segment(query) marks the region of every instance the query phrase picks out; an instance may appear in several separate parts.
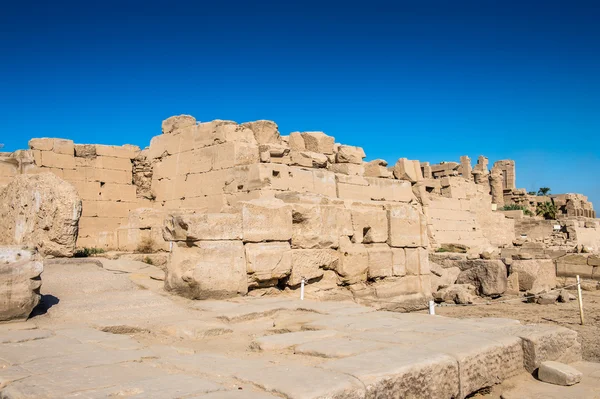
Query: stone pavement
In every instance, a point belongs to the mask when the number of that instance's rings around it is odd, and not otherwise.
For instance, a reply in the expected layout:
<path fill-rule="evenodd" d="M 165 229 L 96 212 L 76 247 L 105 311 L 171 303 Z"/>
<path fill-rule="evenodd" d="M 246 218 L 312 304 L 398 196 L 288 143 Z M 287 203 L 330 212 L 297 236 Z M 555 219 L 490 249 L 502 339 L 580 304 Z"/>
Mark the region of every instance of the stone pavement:
<path fill-rule="evenodd" d="M 317 302 L 288 297 L 238 298 L 226 301 L 192 301 L 166 294 L 162 288 L 163 272 L 156 267 L 133 261 L 46 262 L 42 289 L 44 309 L 27 322 L 0 325 L 0 398 L 97 398 L 114 397 L 139 398 L 375 398 L 395 397 L 463 398 L 472 393 L 535 369 L 544 360 L 554 360 L 569 363 L 581 360 L 581 349 L 575 332 L 559 327 L 544 325 L 523 326 L 517 321 L 506 319 L 453 319 L 423 314 L 406 314 L 378 311 L 349 302 Z"/>

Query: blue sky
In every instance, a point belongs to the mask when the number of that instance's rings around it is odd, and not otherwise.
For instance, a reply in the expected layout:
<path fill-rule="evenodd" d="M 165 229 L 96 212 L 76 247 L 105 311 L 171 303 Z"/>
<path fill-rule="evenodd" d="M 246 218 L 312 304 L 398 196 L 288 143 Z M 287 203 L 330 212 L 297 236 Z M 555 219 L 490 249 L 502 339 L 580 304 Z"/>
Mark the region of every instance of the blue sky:
<path fill-rule="evenodd" d="M 600 205 L 600 23 L 600 3 L 573 1 L 465 1 L 273 2 L 196 2 L 112 1 L 99 2 L 23 1 L 5 5 L 0 16 L 0 141 L 8 151 L 25 148 L 30 137 L 64 137 L 80 143 L 131 144 L 147 146 L 151 137 L 160 133 L 160 121 L 173 114 L 193 114 L 198 120 L 227 119 L 240 122 L 259 119 L 275 120 L 284 134 L 298 130 L 321 130 L 336 137 L 337 141 L 364 147 L 369 159 L 383 158 L 392 164 L 399 156 L 433 162 L 458 160 L 461 155 L 487 155 L 491 160 L 516 159 L 518 186 L 531 190 L 546 185 L 556 192 L 582 192 Z"/>

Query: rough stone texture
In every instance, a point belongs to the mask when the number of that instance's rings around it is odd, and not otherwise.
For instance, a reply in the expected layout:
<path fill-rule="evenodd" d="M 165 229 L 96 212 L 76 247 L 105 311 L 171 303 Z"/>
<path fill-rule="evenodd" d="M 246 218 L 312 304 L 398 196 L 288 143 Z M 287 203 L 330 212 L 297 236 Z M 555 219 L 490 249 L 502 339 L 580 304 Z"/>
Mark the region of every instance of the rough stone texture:
<path fill-rule="evenodd" d="M 294 204 L 292 214 L 293 221 L 292 244 L 293 248 L 337 248 L 339 245 L 339 237 L 341 234 L 339 222 L 341 212 L 338 208 L 331 206 L 322 206 L 310 204 Z"/>
<path fill-rule="evenodd" d="M 305 144 L 306 150 L 319 153 L 326 154 L 332 154 L 334 153 L 333 149 L 335 140 L 334 137 L 326 135 L 322 132 L 303 132 L 301 134 Z"/>
<path fill-rule="evenodd" d="M 290 287 L 295 287 L 301 284 L 302 278 L 308 283 L 323 276 L 325 270 L 335 270 L 339 261 L 339 252 L 329 249 L 292 249 L 292 268 L 290 276 L 287 282 Z"/>
<path fill-rule="evenodd" d="M 246 259 L 243 245 L 241 241 L 200 241 L 193 245 L 188 245 L 184 243 L 173 245 L 173 249 L 168 262 L 164 288 L 185 297 L 194 299 L 222 298 L 246 294 L 248 290 L 246 267 Z"/>
<path fill-rule="evenodd" d="M 476 261 L 475 265 L 469 269 L 462 272 L 458 277 L 456 282 L 459 284 L 470 284 L 476 287 L 479 293 L 486 296 L 501 295 L 506 291 L 507 285 L 507 272 L 506 267 L 502 261 L 496 260 L 486 261 L 485 259 L 480 261 Z"/>
<path fill-rule="evenodd" d="M 21 244 L 36 247 L 42 255 L 65 257 L 72 256 L 75 249 L 78 231 L 78 225 L 82 210 L 81 200 L 74 187 L 53 174 L 47 173 L 42 173 L 35 175 L 20 175 L 15 177 L 8 186 L 0 190 L 0 225 L 4 227 L 0 233 L 0 244 L 10 245 Z"/>
<path fill-rule="evenodd" d="M 388 241 L 388 222 L 386 212 L 385 210 L 374 208 L 356 208 L 351 210 L 352 223 L 354 232 L 352 240 L 355 243 L 382 243 Z"/>
<path fill-rule="evenodd" d="M 477 295 L 477 289 L 473 285 L 467 284 L 453 284 L 441 289 L 433 294 L 434 298 L 439 302 L 452 302 L 458 304 L 469 304 L 473 303 Z"/>
<path fill-rule="evenodd" d="M 547 291 L 556 287 L 556 269 L 552 260 L 538 259 L 533 260 L 513 260 L 510 266 L 511 270 L 511 273 L 518 273 L 519 290 L 524 291 L 528 291 L 534 293 L 538 293 L 543 291 Z"/>
<path fill-rule="evenodd" d="M 551 361 L 546 361 L 541 363 L 538 372 L 538 377 L 541 381 L 557 385 L 566 386 L 570 386 L 579 383 L 582 377 L 582 373 L 573 367 L 559 362 Z"/>
<path fill-rule="evenodd" d="M 412 161 L 405 158 L 400 158 L 395 165 L 393 170 L 394 176 L 398 179 L 403 180 L 407 180 L 413 183 L 415 183 L 422 180 L 422 173 L 418 161 Z"/>
<path fill-rule="evenodd" d="M 248 127 L 254 134 L 254 136 L 258 144 L 266 144 L 270 143 L 277 144 L 280 142 L 280 134 L 278 130 L 278 126 L 273 121 L 263 120 L 252 122 L 248 122 L 241 125 L 241 126 Z"/>
<path fill-rule="evenodd" d="M 286 241 L 292 238 L 292 208 L 279 199 L 262 199 L 245 202 L 242 206 L 242 215 L 243 237 L 244 241 L 252 242 L 269 241 Z"/>
<path fill-rule="evenodd" d="M 7 321 L 26 320 L 35 306 L 40 302 L 40 289 L 42 282 L 40 276 L 43 270 L 42 262 L 28 260 L 22 260 L 14 263 L 6 263 L 0 262 L 0 322 Z"/>
<path fill-rule="evenodd" d="M 162 122 L 162 134 L 170 134 L 176 132 L 177 130 L 196 125 L 196 119 L 189 115 L 181 115 L 175 116 L 170 117 Z"/>
<path fill-rule="evenodd" d="M 248 279 L 248 288 L 255 288 L 273 286 L 277 285 L 278 281 L 286 277 L 291 273 L 292 265 L 292 254 L 289 242 L 271 242 L 267 243 L 249 243 L 245 245 Z"/>
<path fill-rule="evenodd" d="M 364 150 L 360 147 L 348 146 L 344 145 L 340 145 L 337 152 L 336 157 L 336 163 L 343 163 L 362 164 L 362 159 L 366 157 Z"/>
<path fill-rule="evenodd" d="M 241 213 L 224 213 L 208 214 L 204 214 L 193 214 L 169 215 L 165 220 L 164 233 L 163 233 L 165 241 L 189 241 L 212 240 L 242 240 L 242 220 Z"/>

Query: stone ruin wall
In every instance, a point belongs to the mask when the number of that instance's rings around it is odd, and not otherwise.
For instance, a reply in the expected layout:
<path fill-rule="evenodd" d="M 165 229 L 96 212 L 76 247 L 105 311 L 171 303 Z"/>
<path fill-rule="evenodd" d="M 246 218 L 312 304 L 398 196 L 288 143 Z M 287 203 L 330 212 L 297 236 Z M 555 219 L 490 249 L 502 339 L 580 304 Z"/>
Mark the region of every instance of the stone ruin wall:
<path fill-rule="evenodd" d="M 223 270 L 237 271 L 236 281 L 248 281 L 233 289 L 227 282 L 223 292 L 229 293 L 273 287 L 297 287 L 300 276 L 323 285 L 350 284 L 370 292 L 375 289 L 364 285 L 385 279 L 388 289 L 379 283 L 378 297 L 400 293 L 428 294 L 429 290 L 427 252 L 444 244 L 461 243 L 476 254 L 494 247 L 510 246 L 515 237 L 514 220 L 492 210 L 492 203 L 498 203 L 499 191 L 514 190 L 514 161 L 500 161 L 488 172 L 486 158 L 481 156 L 473 169 L 468 157 L 461 157 L 460 163 L 448 162 L 436 165 L 403 159 L 390 168 L 384 160 L 365 161 L 363 148 L 336 144 L 333 137 L 317 132 L 306 132 L 280 136 L 277 125 L 267 120 L 240 124 L 228 121 L 197 122 L 191 116 L 168 118 L 163 124 L 163 134 L 155 136 L 146 150 L 133 146 L 78 145 L 63 139 L 32 139 L 29 150 L 0 155 L 0 186 L 16 174 L 52 172 L 75 186 L 84 202 L 77 246 L 134 251 L 148 238 L 156 251 L 172 252 L 172 262 L 177 263 L 183 253 L 192 258 L 191 252 L 218 263 L 224 253 L 237 253 Z M 246 218 L 262 206 L 267 218 L 285 209 L 281 222 L 286 234 L 257 240 L 248 237 Z M 181 281 L 198 281 L 209 276 L 185 277 L 184 266 L 174 268 L 182 274 L 171 279 L 173 287 L 193 297 L 193 289 L 181 288 Z M 221 234 L 223 224 L 236 231 L 233 235 Z M 204 235 L 190 236 L 186 232 L 204 228 Z M 165 223 L 180 234 L 164 233 Z"/>

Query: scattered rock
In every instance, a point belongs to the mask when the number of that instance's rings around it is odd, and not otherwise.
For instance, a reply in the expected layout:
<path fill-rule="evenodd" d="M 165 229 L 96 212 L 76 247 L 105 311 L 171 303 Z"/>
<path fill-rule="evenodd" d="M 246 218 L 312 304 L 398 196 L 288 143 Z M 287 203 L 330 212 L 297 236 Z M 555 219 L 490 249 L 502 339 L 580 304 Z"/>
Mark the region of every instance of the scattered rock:
<path fill-rule="evenodd" d="M 468 304 L 473 303 L 476 297 L 477 293 L 476 287 L 472 285 L 468 284 L 454 284 L 444 288 L 433 294 L 434 298 L 437 302 L 446 302 L 450 301 L 459 304 Z"/>
<path fill-rule="evenodd" d="M 444 243 L 440 245 L 440 247 L 435 251 L 441 253 L 445 252 L 458 253 L 467 253 L 469 247 L 465 245 L 461 244 L 453 243 Z"/>
<path fill-rule="evenodd" d="M 559 293 L 557 292 L 552 292 L 548 293 L 542 294 L 537 298 L 537 303 L 543 305 L 547 305 L 556 303 L 559 297 Z"/>
<path fill-rule="evenodd" d="M 512 272 L 518 273 L 519 283 L 519 289 L 522 291 L 529 291 L 537 293 L 548 291 L 556 287 L 556 269 L 553 260 L 539 260 L 514 260 L 510 267 Z"/>
<path fill-rule="evenodd" d="M 564 303 L 565 303 L 578 298 L 574 295 L 568 292 L 568 291 L 564 289 L 559 292 L 558 301 Z"/>
<path fill-rule="evenodd" d="M 187 115 L 181 115 L 175 116 L 170 117 L 162 122 L 162 134 L 170 134 L 175 132 L 179 129 L 191 126 L 196 125 L 196 120 L 193 116 Z"/>
<path fill-rule="evenodd" d="M 559 362 L 551 361 L 542 362 L 538 370 L 538 379 L 545 382 L 557 385 L 570 386 L 578 383 L 581 381 L 582 373 L 570 366 Z"/>

